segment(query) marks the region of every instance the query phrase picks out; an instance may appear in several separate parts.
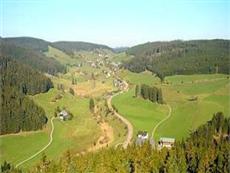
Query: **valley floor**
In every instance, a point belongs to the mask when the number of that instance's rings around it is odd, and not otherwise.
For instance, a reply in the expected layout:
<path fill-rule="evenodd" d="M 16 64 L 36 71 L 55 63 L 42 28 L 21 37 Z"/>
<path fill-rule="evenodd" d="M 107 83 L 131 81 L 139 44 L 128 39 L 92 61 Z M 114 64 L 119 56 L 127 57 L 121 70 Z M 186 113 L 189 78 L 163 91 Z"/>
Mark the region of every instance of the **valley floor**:
<path fill-rule="evenodd" d="M 21 168 L 26 169 L 36 164 L 41 158 L 43 152 L 51 159 L 57 160 L 64 153 L 68 150 L 77 153 L 83 153 L 95 151 L 102 148 L 113 147 L 123 144 L 124 148 L 131 142 L 135 141 L 138 131 L 146 131 L 157 140 L 161 137 L 172 137 L 178 140 L 187 137 L 189 133 L 195 129 L 200 125 L 211 119 L 212 115 L 221 110 L 226 116 L 230 116 L 230 95 L 229 91 L 230 85 L 229 75 L 216 74 L 210 75 L 181 75 L 166 77 L 164 83 L 161 83 L 160 79 L 147 71 L 137 74 L 123 69 L 113 75 L 110 71 L 110 67 L 92 68 L 89 64 L 82 67 L 76 67 L 68 66 L 68 70 L 66 74 L 60 74 L 56 76 L 50 76 L 54 84 L 54 88 L 45 93 L 38 94 L 30 97 L 36 103 L 44 109 L 49 121 L 44 129 L 36 132 L 24 132 L 14 135 L 5 135 L 0 137 L 0 158 L 1 162 L 6 160 Z M 135 85 L 145 84 L 161 88 L 163 93 L 163 98 L 166 104 L 159 104 L 150 102 L 139 97 L 134 97 Z M 55 58 L 64 64 L 71 61 L 71 65 L 79 62 L 78 58 L 74 59 L 65 54 L 54 49 L 50 48 L 49 56 L 55 56 Z M 57 107 L 70 111 L 73 115 L 73 119 L 68 121 L 63 121 L 58 118 L 53 119 Z M 130 89 L 125 88 L 126 92 L 120 92 L 112 97 L 105 97 L 112 92 L 119 90 L 114 85 L 114 81 L 119 78 L 128 83 Z M 98 114 L 93 114 L 89 109 L 89 103 L 90 97 L 94 99 L 95 103 L 98 107 Z M 90 56 L 85 51 L 81 55 Z M 195 96 L 197 100 L 191 101 Z M 108 71 L 111 76 L 106 76 Z M 115 57 L 119 60 L 123 55 L 120 57 Z M 71 88 L 74 94 L 70 92 Z M 59 57 L 67 57 L 63 59 Z M 117 108 L 117 112 L 113 111 Z M 73 81 L 77 79 L 76 83 Z"/>

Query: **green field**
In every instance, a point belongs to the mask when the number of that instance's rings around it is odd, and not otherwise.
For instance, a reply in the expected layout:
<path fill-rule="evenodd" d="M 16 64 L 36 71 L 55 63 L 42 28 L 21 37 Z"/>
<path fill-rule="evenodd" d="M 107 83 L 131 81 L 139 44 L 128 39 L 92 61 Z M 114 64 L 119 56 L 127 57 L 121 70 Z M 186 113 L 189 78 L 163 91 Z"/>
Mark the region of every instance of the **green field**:
<path fill-rule="evenodd" d="M 167 116 L 167 112 L 168 110 L 166 106 L 153 103 L 149 101 L 144 100 L 141 98 L 137 98 L 133 97 L 134 95 L 134 89 L 132 89 L 127 92 L 118 96 L 114 97 L 112 101 L 113 105 L 118 108 L 118 112 L 130 121 L 134 127 L 134 134 L 136 134 L 139 130 L 143 130 L 148 132 L 151 134 L 152 131 L 154 127 L 159 121 Z"/>
<path fill-rule="evenodd" d="M 74 149 L 77 153 L 91 146 L 98 137 L 100 133 L 100 130 L 97 125 L 89 111 L 88 107 L 89 99 L 80 99 L 73 96 L 67 93 L 61 93 L 63 96 L 63 98 L 55 102 L 51 102 L 52 98 L 59 93 L 60 95 L 60 91 L 53 89 L 48 92 L 49 93 L 39 94 L 32 97 L 36 103 L 44 108 L 49 119 L 54 115 L 54 110 L 57 106 L 64 107 L 68 110 L 73 113 L 74 117 L 72 120 L 64 122 L 58 119 L 54 120 L 55 131 L 54 129 L 53 143 L 45 152 L 49 158 L 55 158 L 59 157 L 62 153 L 68 149 Z M 3 151 L 1 155 L 1 160 L 7 160 L 15 164 L 27 158 L 34 153 L 39 150 L 48 143 L 48 134 L 50 130 L 50 124 L 48 124 L 47 128 L 40 132 L 37 132 L 25 135 L 20 135 L 14 136 L 10 135 L 1 137 L 1 150 Z M 24 164 L 23 167 L 27 167 L 37 162 L 40 158 L 42 157 L 38 156 L 30 161 Z M 20 144 L 15 146 L 15 143 Z"/>
<path fill-rule="evenodd" d="M 160 79 L 158 78 L 154 75 L 152 75 L 152 73 L 148 71 L 147 71 L 140 73 L 134 73 L 127 70 L 122 70 L 119 74 L 119 76 L 128 82 L 128 83 L 133 84 L 143 84 L 152 85 L 160 83 Z"/>
<path fill-rule="evenodd" d="M 226 116 L 230 116 L 230 107 L 229 80 L 227 75 L 218 74 L 210 75 L 181 75 L 166 77 L 165 83 L 161 84 L 157 78 L 146 72 L 137 74 L 125 71 L 121 75 L 122 77 L 130 82 L 131 86 L 135 84 L 145 83 L 149 85 L 153 85 L 162 88 L 164 101 L 172 107 L 172 113 L 170 118 L 158 127 L 155 134 L 155 138 L 163 137 L 172 137 L 179 139 L 186 137 L 189 133 L 205 122 L 210 119 L 215 112 L 222 111 Z M 134 89 L 132 89 L 127 93 L 121 94 L 113 99 L 113 103 L 121 114 L 125 116 L 133 125 L 136 132 L 142 129 L 149 131 L 153 130 L 154 125 L 166 116 L 167 116 L 168 110 L 164 107 L 139 98 L 138 99 L 133 97 L 134 93 Z M 197 97 L 198 101 L 188 101 L 192 97 Z"/>
<path fill-rule="evenodd" d="M 73 150 L 76 152 L 80 152 L 85 151 L 92 146 L 99 137 L 101 133 L 101 130 L 89 110 L 89 96 L 90 97 L 100 96 L 108 90 L 112 90 L 115 89 L 113 85 L 113 78 L 105 79 L 102 69 L 97 69 L 93 68 L 88 65 L 84 65 L 83 67 L 68 67 L 68 72 L 65 74 L 60 74 L 57 76 L 50 76 L 55 88 L 46 93 L 38 94 L 34 96 L 30 96 L 34 101 L 44 109 L 49 120 L 54 116 L 54 111 L 57 106 L 64 107 L 71 112 L 74 116 L 73 120 L 63 122 L 58 119 L 53 120 L 55 128 L 53 136 L 53 143 L 45 150 L 45 154 L 52 159 L 60 157 L 65 150 Z M 0 158 L 2 163 L 5 159 L 15 165 L 34 154 L 42 148 L 48 143 L 51 127 L 50 120 L 44 129 L 40 131 L 25 133 L 20 133 L 16 135 L 9 135 L 1 136 L 0 141 L 1 139 L 0 145 L 1 151 Z M 125 133 L 124 125 L 119 122 L 119 120 L 115 119 L 111 116 L 105 118 L 111 125 L 114 129 L 114 140 L 111 145 L 115 145 L 117 142 L 121 142 L 124 139 Z M 51 47 L 49 47 L 49 54 L 50 54 L 63 64 L 70 62 L 70 57 L 62 52 Z M 76 88 L 77 92 L 90 92 L 88 98 L 75 96 L 74 96 L 69 93 L 69 87 Z M 41 159 L 41 154 L 21 166 L 24 168 L 31 167 L 31 165 L 35 164 Z M 93 83 L 91 77 L 93 71 L 96 77 L 95 88 L 90 85 Z M 57 84 L 63 84 L 65 92 L 56 89 Z M 53 103 L 53 99 L 58 95 L 62 95 L 62 98 Z M 72 85 L 72 79 L 73 75 L 77 80 L 77 85 Z M 73 59 L 72 63 L 77 62 Z M 86 57 L 90 59 L 94 57 Z M 15 145 L 16 142 L 19 145 Z"/>
<path fill-rule="evenodd" d="M 113 56 L 113 61 L 116 62 L 122 62 L 127 61 L 133 58 L 131 57 L 133 56 L 128 55 L 124 52 L 120 53 L 119 53 Z"/>
<path fill-rule="evenodd" d="M 167 106 L 158 104 L 139 98 L 134 97 L 135 84 L 146 84 L 152 86 L 156 86 L 162 89 L 164 101 L 172 107 L 172 113 L 170 118 L 158 127 L 155 133 L 155 138 L 163 137 L 172 137 L 179 139 L 186 137 L 192 131 L 211 118 L 214 113 L 221 110 L 226 116 L 230 116 L 230 85 L 229 76 L 221 74 L 205 75 L 179 75 L 166 77 L 165 82 L 161 83 L 160 79 L 148 71 L 140 73 L 134 73 L 123 69 L 119 71 L 118 76 L 129 83 L 130 90 L 113 98 L 112 103 L 118 110 L 118 112 L 130 121 L 134 128 L 134 136 L 140 130 L 147 131 L 151 137 L 154 126 L 167 116 L 169 111 Z M 76 67 L 68 66 L 67 74 L 60 74 L 50 77 L 54 84 L 54 88 L 48 92 L 39 94 L 34 96 L 30 96 L 37 104 L 43 107 L 49 120 L 54 116 L 54 111 L 57 106 L 64 107 L 72 113 L 75 117 L 70 121 L 62 121 L 58 119 L 53 120 L 55 128 L 53 136 L 53 142 L 45 152 L 49 159 L 57 159 L 67 150 L 74 150 L 74 152 L 79 152 L 86 151 L 99 137 L 101 133 L 100 128 L 89 110 L 89 98 L 94 98 L 100 100 L 99 104 L 103 111 L 101 116 L 113 129 L 113 140 L 110 145 L 114 146 L 125 140 L 127 130 L 122 122 L 111 114 L 106 114 L 106 108 L 103 95 L 111 91 L 118 90 L 113 85 L 114 76 L 106 78 L 102 70 L 109 70 L 109 67 L 93 68 L 89 64 L 85 64 L 81 67 Z M 0 155 L 1 163 L 5 160 L 15 164 L 29 157 L 41 149 L 48 143 L 51 127 L 50 120 L 43 130 L 33 132 L 21 133 L 14 135 L 6 135 L 0 137 L 0 145 L 1 151 Z M 54 58 L 63 64 L 72 64 L 82 62 L 83 59 L 92 60 L 99 58 L 98 53 L 92 52 L 78 52 L 72 57 L 54 48 L 49 47 L 48 55 Z M 118 62 L 128 57 L 120 53 L 117 57 L 111 52 L 103 52 L 108 55 L 110 59 L 114 58 Z M 22 165 L 23 168 L 27 168 L 37 163 L 41 157 L 41 153 L 39 156 Z M 56 89 L 57 84 L 64 84 L 64 92 Z M 75 92 L 75 96 L 71 95 L 69 91 L 70 86 Z M 77 78 L 77 84 L 72 84 L 72 78 Z M 62 95 L 61 99 L 53 101 L 57 95 Z M 197 101 L 188 101 L 193 97 L 197 97 Z M 95 83 L 92 78 L 92 72 L 95 76 Z"/>
<path fill-rule="evenodd" d="M 74 58 L 71 57 L 62 51 L 58 49 L 54 48 L 50 46 L 48 48 L 48 52 L 45 53 L 47 57 L 53 58 L 57 60 L 59 62 L 64 65 L 69 64 L 69 65 L 74 64 L 78 62 L 78 59 Z"/>
<path fill-rule="evenodd" d="M 194 130 L 200 125 L 211 119 L 213 114 L 219 111 L 223 112 L 226 116 L 230 116 L 230 106 L 229 80 L 226 75 L 220 75 L 215 74 L 213 75 L 195 75 L 187 76 L 187 80 L 185 76 L 174 76 L 166 78 L 171 81 L 175 80 L 172 84 L 163 87 L 163 94 L 165 93 L 169 101 L 168 102 L 172 107 L 173 111 L 170 119 L 159 127 L 156 133 L 156 137 L 163 136 L 168 136 L 175 137 L 179 139 L 186 137 L 189 133 Z M 186 100 L 192 96 L 197 96 L 199 100 L 195 101 Z M 172 90 L 176 90 L 178 95 L 172 95 Z M 177 83 L 182 80 L 187 81 L 186 83 L 182 84 Z M 189 82 L 192 78 L 193 82 Z"/>

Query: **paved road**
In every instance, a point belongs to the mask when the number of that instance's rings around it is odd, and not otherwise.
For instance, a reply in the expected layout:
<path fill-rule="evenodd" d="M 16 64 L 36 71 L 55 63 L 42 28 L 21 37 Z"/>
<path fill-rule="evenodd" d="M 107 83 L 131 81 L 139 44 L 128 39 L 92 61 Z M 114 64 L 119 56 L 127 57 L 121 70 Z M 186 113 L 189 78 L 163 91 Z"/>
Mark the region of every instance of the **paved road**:
<path fill-rule="evenodd" d="M 157 128 L 164 122 L 170 118 L 172 110 L 171 106 L 167 104 L 167 106 L 169 110 L 167 117 L 166 117 L 163 119 L 158 123 L 157 123 L 152 132 L 152 138 L 154 138 L 154 134 L 155 134 Z"/>
<path fill-rule="evenodd" d="M 126 140 L 122 143 L 117 144 L 116 146 L 120 144 L 124 145 L 123 146 L 123 148 L 127 148 L 127 147 L 131 142 L 133 135 L 133 127 L 131 123 L 121 115 L 114 110 L 112 106 L 112 98 L 124 92 L 124 91 L 128 91 L 128 84 L 124 81 L 126 85 L 126 86 L 125 90 L 115 94 L 111 96 L 107 99 L 108 108 L 113 111 L 115 116 L 116 116 L 125 124 L 126 124 L 128 132 Z"/>
<path fill-rule="evenodd" d="M 50 139 L 47 145 L 45 146 L 40 150 L 34 154 L 32 155 L 28 158 L 22 161 L 15 166 L 16 168 L 20 166 L 26 162 L 34 158 L 49 147 L 51 144 L 53 140 L 53 136 L 54 128 L 53 120 L 56 118 L 52 117 L 51 120 L 51 129 L 50 136 L 49 134 Z"/>

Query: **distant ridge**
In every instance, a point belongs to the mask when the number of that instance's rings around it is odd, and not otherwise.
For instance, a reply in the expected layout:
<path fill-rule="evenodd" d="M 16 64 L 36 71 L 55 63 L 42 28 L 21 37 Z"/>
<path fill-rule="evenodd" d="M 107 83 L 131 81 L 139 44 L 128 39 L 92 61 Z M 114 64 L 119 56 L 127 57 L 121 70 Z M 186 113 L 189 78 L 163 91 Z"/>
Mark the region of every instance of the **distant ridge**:
<path fill-rule="evenodd" d="M 59 49 L 67 53 L 72 53 L 75 51 L 79 51 L 83 50 L 90 51 L 96 49 L 107 49 L 113 51 L 113 49 L 108 46 L 101 44 L 87 42 L 81 41 L 62 41 L 52 42 L 44 40 L 39 38 L 29 37 L 6 37 L 4 38 L 0 36 L 0 40 L 4 40 L 6 42 L 10 44 L 14 44 L 20 47 L 32 49 L 34 50 L 43 52 L 48 51 L 48 47 L 49 45 Z"/>
<path fill-rule="evenodd" d="M 37 51 L 41 51 L 43 52 L 48 51 L 48 44 L 49 46 L 50 42 L 40 39 L 31 37 L 6 37 L 8 38 L 3 38 L 1 39 L 5 41 L 5 42 L 9 44 L 13 44 L 20 47 L 32 49 Z"/>
<path fill-rule="evenodd" d="M 36 39 L 24 39 L 18 38 L 20 39 L 16 39 L 12 38 L 14 39 L 1 39 L 0 42 L 0 47 L 1 51 L 0 53 L 0 57 L 6 57 L 12 59 L 14 59 L 23 64 L 28 65 L 33 68 L 41 72 L 43 72 L 51 74 L 55 74 L 59 72 L 65 72 L 65 67 L 62 65 L 56 60 L 52 58 L 48 58 L 41 52 L 45 50 L 45 47 L 41 40 L 41 43 L 39 46 L 34 46 L 32 45 L 36 45 L 37 40 Z M 27 41 L 25 40 L 29 40 L 31 44 L 27 43 Z"/>
<path fill-rule="evenodd" d="M 63 51 L 68 54 L 73 54 L 74 52 L 83 50 L 86 51 L 91 51 L 95 49 L 106 49 L 112 51 L 113 51 L 113 49 L 105 45 L 98 44 L 85 42 L 79 41 L 57 41 L 59 42 L 54 42 L 50 45 L 52 46 Z"/>
<path fill-rule="evenodd" d="M 125 64 L 125 67 L 134 72 L 141 72 L 147 69 L 155 73 L 162 78 L 167 75 L 184 74 L 190 74 L 201 73 L 205 74 L 212 73 L 230 73 L 230 40 L 215 39 L 213 40 L 198 40 L 184 41 L 178 40 L 167 42 L 150 42 L 132 47 L 127 50 L 126 53 L 135 57 Z"/>
<path fill-rule="evenodd" d="M 114 51 L 118 53 L 123 52 L 124 52 L 130 47 L 117 47 L 112 49 L 114 50 Z"/>

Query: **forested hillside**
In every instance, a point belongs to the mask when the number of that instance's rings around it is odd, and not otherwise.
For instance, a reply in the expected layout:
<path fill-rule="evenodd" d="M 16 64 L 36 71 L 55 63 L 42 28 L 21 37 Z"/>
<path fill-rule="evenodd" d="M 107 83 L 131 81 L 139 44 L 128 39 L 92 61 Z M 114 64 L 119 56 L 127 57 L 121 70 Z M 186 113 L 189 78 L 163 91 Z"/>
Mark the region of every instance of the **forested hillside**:
<path fill-rule="evenodd" d="M 1 110 L 0 114 L 1 122 L 0 134 L 15 133 L 21 131 L 25 131 L 41 129 L 46 122 L 47 122 L 47 118 L 43 109 L 35 104 L 32 100 L 27 97 L 26 94 L 31 94 L 31 95 L 39 93 L 48 91 L 49 89 L 53 87 L 51 80 L 40 73 L 27 66 L 21 64 L 9 58 L 0 57 L 0 64 L 1 80 L 0 80 Z"/>
<path fill-rule="evenodd" d="M 55 42 L 51 44 L 51 46 L 61 50 L 68 54 L 72 55 L 74 52 L 83 50 L 87 51 L 91 51 L 95 49 L 107 49 L 112 51 L 112 49 L 110 47 L 103 45 L 91 43 L 83 42 L 75 42 L 65 41 L 61 41 L 59 42 Z"/>
<path fill-rule="evenodd" d="M 147 69 L 157 74 L 162 78 L 169 75 L 179 74 L 216 73 L 230 73 L 230 40 L 195 40 L 193 41 L 182 41 L 160 42 L 153 42 L 135 46 L 127 50 L 127 54 L 134 55 L 135 57 L 125 64 L 125 67 L 134 72 L 141 72 Z"/>
<path fill-rule="evenodd" d="M 47 58 L 44 54 L 39 51 L 34 50 L 29 48 L 20 47 L 17 45 L 8 43 L 8 41 L 3 41 L 6 39 L 0 41 L 0 49 L 1 49 L 0 53 L 0 57 L 7 57 L 15 59 L 23 64 L 29 65 L 30 66 L 42 72 L 45 72 L 51 74 L 55 74 L 58 72 L 65 72 L 65 67 L 59 63 L 59 62 L 54 59 L 50 58 Z M 25 47 L 28 44 L 24 44 Z"/>
<path fill-rule="evenodd" d="M 48 51 L 48 46 L 50 43 L 44 40 L 36 38 L 28 37 L 10 37 L 6 38 L 2 38 L 5 42 L 9 44 L 13 44 L 19 47 L 27 48 L 42 52 Z"/>
<path fill-rule="evenodd" d="M 153 149 L 151 145 L 147 143 L 141 146 L 137 146 L 133 145 L 124 150 L 121 148 L 114 149 L 114 148 L 102 150 L 96 153 L 90 153 L 78 156 L 68 150 L 59 162 L 50 160 L 44 155 L 42 158 L 41 163 L 32 170 L 33 173 L 38 172 L 93 172 L 97 173 L 106 172 L 132 173 L 137 172 L 151 173 L 155 172 L 166 173 L 192 173 L 196 172 L 201 173 L 207 172 L 228 173 L 230 168 L 229 155 L 230 146 L 229 142 L 230 130 L 230 118 L 225 118 L 222 113 L 218 112 L 213 116 L 212 120 L 201 126 L 195 131 L 185 140 L 180 142 L 176 142 L 175 146 L 169 150 L 165 148 L 161 150 Z"/>

